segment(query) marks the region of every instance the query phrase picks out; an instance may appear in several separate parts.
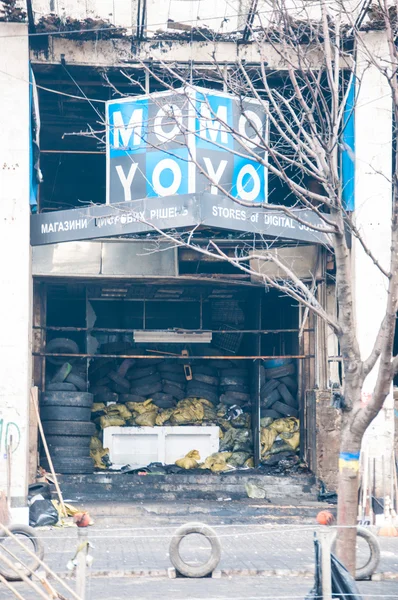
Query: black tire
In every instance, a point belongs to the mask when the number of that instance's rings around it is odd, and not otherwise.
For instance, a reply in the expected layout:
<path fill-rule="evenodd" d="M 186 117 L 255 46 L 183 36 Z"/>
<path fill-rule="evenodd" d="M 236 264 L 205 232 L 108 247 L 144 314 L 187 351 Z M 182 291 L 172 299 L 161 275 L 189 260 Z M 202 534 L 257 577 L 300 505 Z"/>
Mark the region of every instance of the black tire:
<path fill-rule="evenodd" d="M 282 418 L 280 417 L 284 416 L 280 413 L 272 409 L 268 409 L 261 407 L 260 410 L 260 417 L 263 418 L 267 418 L 265 417 L 276 419 Z"/>
<path fill-rule="evenodd" d="M 163 399 L 153 400 L 152 403 L 159 408 L 165 409 L 170 408 L 174 408 L 176 405 L 176 400 L 170 396 L 170 400 Z"/>
<path fill-rule="evenodd" d="M 124 354 L 128 352 L 132 348 L 132 344 L 129 342 L 108 342 L 110 343 L 101 344 L 100 349 L 102 354 Z"/>
<path fill-rule="evenodd" d="M 117 374 L 122 377 L 126 377 L 127 372 L 131 369 L 136 362 L 136 360 L 134 359 L 124 359 L 117 369 Z"/>
<path fill-rule="evenodd" d="M 221 396 L 220 398 L 220 402 L 224 402 L 221 399 L 227 397 L 232 400 L 236 399 L 235 400 L 241 403 L 250 402 L 251 398 L 250 394 L 235 392 L 228 392 L 228 393 Z"/>
<path fill-rule="evenodd" d="M 67 446 L 49 446 L 50 455 L 53 461 L 57 461 L 59 457 L 60 458 L 78 458 L 82 457 L 86 458 L 90 456 L 90 450 L 89 446 L 85 447 Z M 41 460 L 47 460 L 44 452 L 41 452 Z"/>
<path fill-rule="evenodd" d="M 206 383 L 193 380 L 187 382 L 186 388 L 187 392 L 190 392 L 191 390 L 199 388 L 200 389 L 208 391 L 209 393 L 216 394 L 218 393 L 218 386 L 207 384 Z"/>
<path fill-rule="evenodd" d="M 167 380 L 169 379 L 163 379 L 162 377 L 162 384 L 163 386 L 167 385 L 171 385 L 172 386 L 177 387 L 181 390 L 184 391 L 186 386 L 186 381 L 183 383 Z"/>
<path fill-rule="evenodd" d="M 22 542 L 31 550 L 32 550 L 39 560 L 43 560 L 44 554 L 44 547 L 33 528 L 23 525 L 10 525 L 8 528 L 14 535 L 23 537 L 29 541 Z M 0 574 L 8 581 L 19 581 L 23 579 L 13 570 L 0 561 Z M 24 552 L 22 560 L 31 571 L 36 571 L 40 566 L 39 561 Z M 0 533 L 0 544 L 7 542 L 7 536 L 3 537 L 4 534 Z M 28 576 L 31 574 L 26 570 L 24 570 L 24 575 Z M 18 550 L 14 550 L 17 557 L 19 556 Z M 11 561 L 16 560 L 11 557 L 10 556 Z"/>
<path fill-rule="evenodd" d="M 41 495 L 44 497 L 43 498 L 51 500 L 51 491 L 50 487 L 48 483 L 37 483 L 29 485 L 28 490 L 28 501 L 32 498 L 37 495 Z"/>
<path fill-rule="evenodd" d="M 137 380 L 133 380 L 129 382 L 130 386 L 130 388 L 134 387 L 138 387 L 144 385 L 149 385 L 158 383 L 161 379 L 160 374 L 156 372 L 150 376 L 146 376 Z"/>
<path fill-rule="evenodd" d="M 246 379 L 247 378 L 249 374 L 247 369 L 238 367 L 232 369 L 230 368 L 223 370 L 223 374 L 222 372 L 223 377 L 229 377 L 233 378 L 237 377 Z"/>
<path fill-rule="evenodd" d="M 216 377 L 211 376 L 198 373 L 193 373 L 193 377 L 192 380 L 211 385 L 216 386 L 218 386 L 218 378 Z"/>
<path fill-rule="evenodd" d="M 85 392 L 47 392 L 41 396 L 41 401 L 40 403 L 42 407 L 63 407 L 86 408 L 91 408 L 94 400 L 93 394 Z"/>
<path fill-rule="evenodd" d="M 71 383 L 63 382 L 61 383 L 50 383 L 46 384 L 46 392 L 55 391 L 67 391 L 72 392 L 77 391 L 77 390 L 76 386 Z"/>
<path fill-rule="evenodd" d="M 281 397 L 278 389 L 275 389 L 266 396 L 262 396 L 261 399 L 263 404 L 265 408 L 270 408 L 276 401 L 280 400 Z"/>
<path fill-rule="evenodd" d="M 282 377 L 279 381 L 284 384 L 286 385 L 286 386 L 293 395 L 297 392 L 298 386 L 297 380 L 293 377 L 287 376 L 286 377 Z"/>
<path fill-rule="evenodd" d="M 95 425 L 90 421 L 82 422 L 66 420 L 62 422 L 57 420 L 55 421 L 47 421 L 43 423 L 43 427 L 44 433 L 50 436 L 74 436 L 83 437 L 87 436 L 91 437 L 96 431 Z"/>
<path fill-rule="evenodd" d="M 186 395 L 185 391 L 178 387 L 171 384 L 162 382 L 162 389 L 164 393 L 172 395 L 172 396 L 178 400 L 183 400 L 186 396 Z"/>
<path fill-rule="evenodd" d="M 91 382 L 95 382 L 107 376 L 110 371 L 114 370 L 115 366 L 115 359 L 108 358 L 110 359 L 102 359 L 106 362 L 102 362 L 95 366 L 89 368 L 89 378 Z"/>
<path fill-rule="evenodd" d="M 93 473 L 94 467 L 93 460 L 89 457 L 57 457 L 53 459 L 53 464 L 55 472 L 63 474 L 86 474 Z M 43 458 L 41 461 L 41 466 L 47 470 L 49 470 L 49 465 L 47 460 Z"/>
<path fill-rule="evenodd" d="M 289 390 L 285 384 L 281 383 L 277 388 L 285 404 L 286 404 L 295 408 L 298 406 L 297 399 L 291 394 Z"/>
<path fill-rule="evenodd" d="M 260 392 L 262 397 L 265 397 L 272 392 L 278 387 L 280 383 L 279 380 L 274 379 L 267 381 L 262 387 L 261 385 Z"/>
<path fill-rule="evenodd" d="M 108 377 L 120 388 L 125 391 L 123 392 L 127 394 L 130 388 L 130 382 L 125 378 L 120 376 L 117 372 L 113 371 L 112 371 L 108 373 Z"/>
<path fill-rule="evenodd" d="M 79 348 L 76 342 L 67 338 L 55 338 L 46 344 L 46 352 L 51 353 L 79 354 Z M 47 357 L 47 359 L 50 363 L 58 365 L 62 365 L 65 361 L 65 357 Z M 69 357 L 67 362 L 71 363 L 74 359 Z"/>
<path fill-rule="evenodd" d="M 223 393 L 233 392 L 240 393 L 244 393 L 249 394 L 250 391 L 248 386 L 243 386 L 236 385 L 232 386 L 220 386 L 219 390 Z"/>
<path fill-rule="evenodd" d="M 40 413 L 41 419 L 43 421 L 66 421 L 64 420 L 73 421 L 89 421 L 91 416 L 91 408 L 84 407 L 66 406 L 42 406 Z"/>
<path fill-rule="evenodd" d="M 162 378 L 171 382 L 175 382 L 183 384 L 186 380 L 186 378 L 183 371 L 181 373 L 172 371 L 161 371 L 161 374 Z"/>
<path fill-rule="evenodd" d="M 52 377 L 51 382 L 54 383 L 62 383 L 67 377 L 70 373 L 72 369 L 72 365 L 68 362 L 64 362 L 61 366 L 56 372 L 54 376 Z"/>
<path fill-rule="evenodd" d="M 145 402 L 146 398 L 145 396 L 141 396 L 134 394 L 120 394 L 119 397 L 119 402 L 124 404 L 127 402 L 133 402 L 140 403 Z"/>
<path fill-rule="evenodd" d="M 181 363 L 177 363 L 171 364 L 173 363 L 162 362 L 164 363 L 160 364 L 158 368 L 159 372 L 163 373 L 167 372 L 171 373 L 172 372 L 183 375 L 183 364 Z"/>
<path fill-rule="evenodd" d="M 230 385 L 228 386 L 237 385 L 241 386 L 247 384 L 247 378 L 243 377 L 233 376 L 226 377 L 222 376 L 220 379 L 220 385 Z"/>
<path fill-rule="evenodd" d="M 105 392 L 98 394 L 95 395 L 94 399 L 96 403 L 101 403 L 118 402 L 118 398 L 119 398 L 118 394 L 113 392 L 107 391 L 109 392 Z"/>
<path fill-rule="evenodd" d="M 266 370 L 266 375 L 267 379 L 276 379 L 284 377 L 291 375 L 295 373 L 295 367 L 294 363 L 292 363 L 279 367 L 269 368 L 265 368 Z"/>
<path fill-rule="evenodd" d="M 357 526 L 357 536 L 360 537 L 366 541 L 368 545 L 370 553 L 369 559 L 366 564 L 356 568 L 355 577 L 357 581 L 368 579 L 374 574 L 380 561 L 380 546 L 377 538 L 369 529 Z M 334 554 L 337 535 L 337 530 L 335 531 L 331 549 Z"/>
<path fill-rule="evenodd" d="M 54 447 L 59 447 L 66 448 L 73 447 L 80 448 L 82 452 L 90 447 L 91 436 L 87 435 L 87 436 L 58 435 L 57 435 L 47 435 L 46 440 L 51 454 L 51 449 Z"/>
<path fill-rule="evenodd" d="M 157 373 L 157 370 L 155 366 L 148 366 L 150 367 L 140 368 L 135 368 L 128 372 L 128 373 L 126 377 L 129 381 L 133 381 L 142 379 L 148 377 L 149 377 Z"/>
<path fill-rule="evenodd" d="M 107 387 L 111 381 L 109 377 L 105 376 L 95 381 L 95 387 Z"/>
<path fill-rule="evenodd" d="M 110 386 L 112 391 L 117 394 L 119 394 L 128 393 L 130 388 L 128 389 L 127 389 L 124 387 L 120 386 L 117 384 L 113 382 L 111 382 Z"/>
<path fill-rule="evenodd" d="M 185 396 L 188 398 L 203 398 L 209 400 L 213 404 L 219 404 L 219 397 L 218 393 L 212 392 L 203 388 L 197 387 L 190 387 Z"/>
<path fill-rule="evenodd" d="M 154 383 L 147 385 L 135 386 L 131 388 L 131 392 L 138 395 L 148 397 L 154 393 L 162 391 L 162 385 L 159 381 L 159 383 Z"/>
<path fill-rule="evenodd" d="M 67 376 L 66 381 L 67 383 L 71 383 L 77 387 L 81 392 L 87 391 L 87 384 L 86 380 L 82 377 L 78 375 L 72 373 Z"/>
<path fill-rule="evenodd" d="M 208 375 L 212 377 L 216 377 L 218 374 L 217 369 L 214 368 L 209 366 L 203 365 L 197 365 L 196 367 L 195 363 L 192 367 L 193 375 L 198 374 Z"/>
<path fill-rule="evenodd" d="M 202 578 L 212 573 L 216 568 L 219 563 L 221 556 L 221 545 L 218 537 L 214 529 L 206 525 L 198 523 L 188 523 L 178 528 L 172 537 L 169 548 L 169 553 L 170 559 L 173 565 L 178 572 L 186 577 L 195 578 Z M 193 533 L 204 535 L 211 545 L 211 554 L 207 562 L 201 565 L 193 565 L 185 563 L 182 559 L 179 552 L 180 544 L 184 537 Z"/>
<path fill-rule="evenodd" d="M 298 410 L 290 406 L 279 401 L 277 401 L 272 404 L 273 409 L 280 413 L 284 416 L 290 416 L 298 418 L 299 414 Z"/>
<path fill-rule="evenodd" d="M 163 392 L 158 392 L 154 394 L 153 395 L 151 398 L 153 402 L 161 400 L 165 400 L 168 401 L 173 400 L 173 396 L 171 394 L 167 394 Z"/>
<path fill-rule="evenodd" d="M 229 405 L 227 406 L 232 406 L 236 405 L 238 406 L 243 405 L 245 401 L 238 399 L 235 397 L 231 397 L 227 394 L 224 394 L 220 396 L 219 401 L 221 404 Z"/>
<path fill-rule="evenodd" d="M 107 386 L 99 386 L 95 385 L 91 388 L 90 389 L 90 393 L 92 393 L 95 397 L 101 394 L 105 394 L 112 393 L 109 387 Z"/>

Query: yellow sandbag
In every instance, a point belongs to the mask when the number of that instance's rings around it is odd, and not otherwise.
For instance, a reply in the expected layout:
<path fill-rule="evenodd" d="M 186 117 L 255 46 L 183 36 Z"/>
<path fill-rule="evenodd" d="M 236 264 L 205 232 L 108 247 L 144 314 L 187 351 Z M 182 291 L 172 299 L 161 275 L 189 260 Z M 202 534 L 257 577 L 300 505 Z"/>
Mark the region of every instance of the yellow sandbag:
<path fill-rule="evenodd" d="M 158 426 L 162 426 L 165 422 L 169 420 L 175 410 L 172 408 L 167 408 L 169 409 L 161 409 L 159 413 L 156 417 L 156 425 Z"/>
<path fill-rule="evenodd" d="M 154 405 L 152 403 L 151 399 L 149 399 L 142 403 L 132 402 L 127 402 L 126 405 L 129 410 L 133 412 L 135 412 L 139 414 L 142 414 L 153 411 L 157 412 L 158 408 Z"/>
<path fill-rule="evenodd" d="M 91 410 L 91 412 L 96 412 L 105 411 L 106 407 L 105 403 L 93 403 Z"/>
<path fill-rule="evenodd" d="M 99 438 L 95 436 L 92 436 L 90 442 L 90 451 L 99 451 L 103 450 L 103 446 Z"/>
<path fill-rule="evenodd" d="M 204 413 L 204 407 L 202 403 L 196 400 L 189 400 L 185 399 L 178 403 L 176 409 L 174 409 L 173 414 L 170 420 L 176 425 L 183 424 L 199 422 L 203 421 Z"/>
<path fill-rule="evenodd" d="M 101 416 L 99 420 L 100 426 L 103 430 L 107 427 L 116 426 L 124 426 L 125 424 L 125 420 L 119 416 L 115 416 L 105 415 L 106 416 Z"/>
<path fill-rule="evenodd" d="M 245 467 L 254 468 L 254 459 L 255 458 L 251 457 L 247 459 L 244 464 Z"/>
<path fill-rule="evenodd" d="M 270 428 L 265 428 L 261 429 L 260 439 L 261 447 L 261 455 L 265 454 L 271 449 L 278 434 L 275 430 Z"/>
<path fill-rule="evenodd" d="M 293 433 L 281 433 L 280 436 L 288 445 L 288 446 L 294 450 L 295 450 L 299 447 L 300 441 L 300 433 L 301 432 L 297 431 Z"/>
<path fill-rule="evenodd" d="M 217 418 L 217 424 L 218 424 L 220 428 L 222 428 L 225 432 L 233 428 L 232 425 L 229 420 Z"/>
<path fill-rule="evenodd" d="M 215 453 L 206 458 L 205 462 L 199 467 L 202 469 L 209 469 L 213 472 L 220 472 L 228 470 L 231 470 L 231 467 L 227 463 L 228 459 L 232 456 L 232 452 L 218 452 L 220 453 Z"/>
<path fill-rule="evenodd" d="M 103 456 L 109 455 L 109 450 L 107 447 L 106 449 L 102 448 L 102 450 L 90 450 L 90 455 L 93 460 L 95 468 L 103 469 L 107 469 L 107 465 L 102 461 Z"/>
<path fill-rule="evenodd" d="M 228 408 L 227 406 L 221 403 L 217 406 L 217 416 L 221 418 L 225 418 L 227 414 Z"/>
<path fill-rule="evenodd" d="M 139 414 L 135 419 L 135 424 L 141 426 L 145 426 L 154 427 L 156 422 L 157 414 L 157 412 L 152 410 L 152 411 L 147 412 L 142 414 Z"/>
<path fill-rule="evenodd" d="M 299 420 L 294 417 L 288 417 L 279 419 L 273 421 L 269 427 L 276 431 L 277 433 L 290 432 L 294 432 L 299 430 Z"/>
<path fill-rule="evenodd" d="M 132 414 L 130 410 L 123 404 L 114 404 L 107 407 L 106 412 L 109 415 L 117 415 L 126 420 L 130 418 L 131 418 Z"/>
<path fill-rule="evenodd" d="M 180 467 L 188 470 L 193 468 L 197 468 L 198 466 L 198 462 L 196 462 L 200 460 L 200 455 L 198 451 L 197 450 L 193 450 L 186 454 L 186 456 L 180 459 L 176 460 L 175 464 Z"/>

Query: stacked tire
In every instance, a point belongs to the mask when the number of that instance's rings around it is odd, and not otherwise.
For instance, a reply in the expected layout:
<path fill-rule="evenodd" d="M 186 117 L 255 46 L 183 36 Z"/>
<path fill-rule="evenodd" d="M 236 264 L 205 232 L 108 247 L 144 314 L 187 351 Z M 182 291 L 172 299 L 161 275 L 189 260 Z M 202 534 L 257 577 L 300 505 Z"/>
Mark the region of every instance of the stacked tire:
<path fill-rule="evenodd" d="M 268 361 L 261 368 L 260 378 L 261 382 L 260 392 L 261 396 L 261 417 L 267 417 L 277 419 L 291 416 L 298 418 L 299 414 L 299 408 L 297 394 L 297 380 L 295 376 L 295 364 L 290 360 L 285 359 L 280 361 Z"/>
<path fill-rule="evenodd" d="M 93 401 L 93 395 L 87 392 L 61 391 L 49 391 L 41 395 L 41 418 L 48 447 L 55 471 L 62 474 L 80 474 L 93 472 L 93 462 L 90 456 L 90 445 L 91 437 L 95 432 L 95 425 L 90 420 Z M 42 447 L 40 464 L 48 471 L 50 467 L 44 449 Z"/>

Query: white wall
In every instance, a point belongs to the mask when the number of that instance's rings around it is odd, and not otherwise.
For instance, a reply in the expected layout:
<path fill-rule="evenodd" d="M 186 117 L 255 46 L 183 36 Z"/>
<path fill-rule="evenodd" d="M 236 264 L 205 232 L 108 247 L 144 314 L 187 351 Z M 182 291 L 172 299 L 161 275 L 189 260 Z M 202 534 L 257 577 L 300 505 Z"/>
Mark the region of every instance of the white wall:
<path fill-rule="evenodd" d="M 366 243 L 384 267 L 389 271 L 391 212 L 392 118 L 392 104 L 390 90 L 387 82 L 378 68 L 370 63 L 368 54 L 363 50 L 366 46 L 370 51 L 370 55 L 377 60 L 382 67 L 388 67 L 387 43 L 383 40 L 383 32 L 373 32 L 363 35 L 364 45 L 359 53 L 360 75 L 361 82 L 356 110 L 355 138 L 356 150 L 356 176 L 355 183 L 356 209 L 355 213 L 356 221 Z M 386 310 L 387 280 L 358 244 L 354 242 L 355 288 L 356 314 L 358 335 L 361 352 L 364 359 L 370 354 L 381 322 Z M 371 456 L 380 457 L 384 454 L 387 473 L 390 461 L 394 431 L 393 399 L 391 393 L 386 400 L 384 408 L 368 429 L 363 445 L 369 447 Z M 377 375 L 376 367 L 365 380 L 363 402 L 366 402 L 374 387 Z M 380 462 L 378 471 L 381 477 Z"/>
<path fill-rule="evenodd" d="M 27 25 L 22 24 L 0 23 L 0 205 L 1 209 L 0 228 L 0 280 L 1 290 L 0 333 L 1 338 L 0 351 L 0 490 L 6 490 L 6 444 L 12 434 L 15 449 L 12 455 L 12 483 L 11 494 L 15 504 L 24 504 L 27 484 L 27 447 L 29 404 L 29 393 L 31 378 L 31 293 L 29 225 L 29 85 Z"/>

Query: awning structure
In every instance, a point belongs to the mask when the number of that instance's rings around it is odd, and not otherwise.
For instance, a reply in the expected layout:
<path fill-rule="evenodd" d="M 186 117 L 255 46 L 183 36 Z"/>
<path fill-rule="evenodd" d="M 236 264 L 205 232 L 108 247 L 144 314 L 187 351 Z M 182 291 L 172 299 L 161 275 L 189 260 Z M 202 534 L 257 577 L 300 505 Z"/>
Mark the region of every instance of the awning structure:
<path fill-rule="evenodd" d="M 319 230 L 327 226 L 316 213 L 306 209 L 288 209 L 296 218 L 291 217 L 284 211 L 261 207 L 245 206 L 226 197 L 205 193 L 155 198 L 149 198 L 109 205 L 105 204 L 48 213 L 35 214 L 31 216 L 31 242 L 32 246 L 64 242 L 124 236 L 151 231 L 160 232 L 201 226 L 264 235 L 268 237 L 323 244 L 329 244 L 329 235 Z"/>

